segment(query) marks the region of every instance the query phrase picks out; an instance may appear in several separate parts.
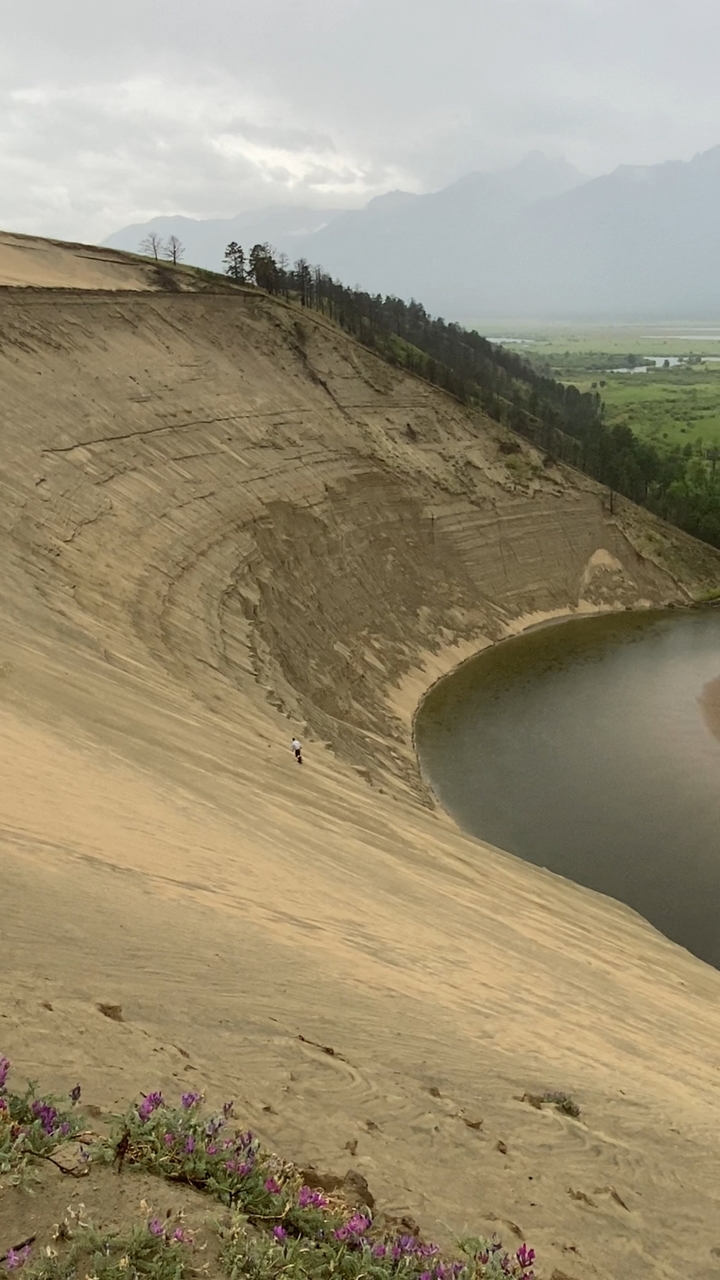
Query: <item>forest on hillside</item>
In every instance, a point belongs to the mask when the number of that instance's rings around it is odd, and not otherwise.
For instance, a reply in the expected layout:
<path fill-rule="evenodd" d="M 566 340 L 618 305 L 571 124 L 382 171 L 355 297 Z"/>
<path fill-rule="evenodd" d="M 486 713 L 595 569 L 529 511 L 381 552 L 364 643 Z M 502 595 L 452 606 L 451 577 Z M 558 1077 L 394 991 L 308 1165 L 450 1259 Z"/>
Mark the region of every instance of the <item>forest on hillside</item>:
<path fill-rule="evenodd" d="M 349 288 L 303 258 L 293 264 L 266 245 L 255 245 L 247 254 L 233 241 L 225 252 L 226 274 L 237 280 L 251 283 L 320 312 L 391 363 L 412 371 L 530 440 L 543 451 L 548 462 L 555 459 L 570 463 L 596 480 L 710 544 L 720 548 L 720 480 L 716 450 L 705 452 L 692 444 L 661 447 L 640 439 L 626 425 L 607 426 L 600 391 L 580 392 L 576 387 L 558 381 L 526 359 L 457 324 L 429 315 L 420 303 Z"/>

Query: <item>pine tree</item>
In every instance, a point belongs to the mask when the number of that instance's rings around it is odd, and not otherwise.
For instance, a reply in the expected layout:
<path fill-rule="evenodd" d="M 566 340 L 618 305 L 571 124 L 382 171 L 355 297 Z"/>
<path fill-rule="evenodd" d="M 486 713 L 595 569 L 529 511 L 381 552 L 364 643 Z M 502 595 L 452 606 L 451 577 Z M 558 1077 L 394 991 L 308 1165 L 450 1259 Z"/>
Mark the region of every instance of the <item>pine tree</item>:
<path fill-rule="evenodd" d="M 233 241 L 228 244 L 224 254 L 225 272 L 228 275 L 239 283 L 245 281 L 245 258 L 243 249 L 237 242 Z"/>

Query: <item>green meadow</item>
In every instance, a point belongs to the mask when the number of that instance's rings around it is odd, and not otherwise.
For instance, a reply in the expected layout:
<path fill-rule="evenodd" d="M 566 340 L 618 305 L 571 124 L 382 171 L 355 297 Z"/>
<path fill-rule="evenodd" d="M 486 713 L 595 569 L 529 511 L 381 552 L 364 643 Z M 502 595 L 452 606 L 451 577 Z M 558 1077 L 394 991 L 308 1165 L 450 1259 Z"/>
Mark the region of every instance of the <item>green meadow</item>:
<path fill-rule="evenodd" d="M 657 444 L 683 444 L 701 442 L 707 445 L 720 445 L 720 367 L 701 365 L 688 368 L 683 367 L 644 374 L 603 374 L 602 378 L 592 377 L 564 379 L 575 383 L 580 390 L 598 389 L 605 405 L 605 420 L 609 426 L 621 423 L 628 425 L 635 433 Z"/>
<path fill-rule="evenodd" d="M 573 329 L 566 325 L 483 321 L 472 327 L 545 367 L 551 375 L 584 391 L 598 391 L 605 405 L 605 420 L 610 427 L 620 422 L 658 446 L 702 442 L 705 446 L 720 445 L 720 322 L 690 324 L 681 322 L 653 325 L 579 326 Z M 671 361 L 672 367 L 658 367 L 648 372 L 616 372 L 648 357 Z"/>

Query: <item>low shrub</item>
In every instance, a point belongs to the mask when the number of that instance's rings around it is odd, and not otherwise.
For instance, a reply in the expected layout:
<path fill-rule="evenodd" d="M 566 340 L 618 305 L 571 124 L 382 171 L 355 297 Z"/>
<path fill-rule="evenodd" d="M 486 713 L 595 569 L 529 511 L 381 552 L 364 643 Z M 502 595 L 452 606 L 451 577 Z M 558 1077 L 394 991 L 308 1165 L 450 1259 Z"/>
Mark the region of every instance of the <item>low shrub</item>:
<path fill-rule="evenodd" d="M 388 1233 L 374 1222 L 369 1211 L 350 1208 L 342 1196 L 308 1186 L 297 1167 L 262 1149 L 257 1138 L 236 1125 L 232 1101 L 210 1116 L 202 1112 L 203 1095 L 193 1091 L 182 1094 L 179 1106 L 170 1106 L 159 1091 L 143 1095 L 141 1102 L 115 1118 L 110 1138 L 96 1139 L 88 1149 L 87 1159 L 137 1167 L 151 1174 L 195 1188 L 232 1210 L 229 1224 L 221 1229 L 221 1262 L 230 1280 L 324 1280 L 329 1275 L 341 1280 L 498 1280 L 533 1280 L 535 1253 L 524 1244 L 511 1254 L 496 1240 L 464 1239 L 453 1255 L 442 1255 L 440 1248 L 413 1235 Z M 192 1244 L 192 1234 L 183 1226 L 153 1218 L 129 1232 L 99 1234 L 90 1223 L 77 1222 L 58 1238 L 62 1242 L 57 1250 L 48 1245 L 37 1263 L 32 1259 L 28 1242 L 13 1248 L 0 1260 L 10 1272 L 23 1269 L 26 1280 L 73 1280 L 80 1275 L 96 1280 L 182 1280 L 188 1263 L 183 1246 Z M 48 1157 L 55 1148 L 82 1131 L 72 1109 L 80 1098 L 79 1085 L 70 1096 L 71 1109 L 61 1109 L 59 1099 L 38 1097 L 32 1084 L 23 1096 L 11 1093 L 5 1088 L 10 1062 L 0 1057 L 0 1171 L 17 1172 L 28 1159 Z"/>
<path fill-rule="evenodd" d="M 35 1084 L 30 1083 L 21 1095 L 8 1089 L 7 1082 L 11 1065 L 6 1057 L 0 1055 L 0 1177 L 8 1176 L 10 1182 L 20 1182 L 32 1158 L 50 1158 L 54 1150 L 83 1130 L 74 1108 L 80 1097 L 80 1087 L 76 1087 L 68 1097 L 38 1096 Z"/>
<path fill-rule="evenodd" d="M 36 1261 L 25 1262 L 22 1280 L 74 1280 L 83 1276 L 98 1280 L 182 1280 L 188 1268 L 188 1244 L 192 1243 L 192 1236 L 181 1226 L 167 1226 L 155 1218 L 146 1224 L 133 1227 L 127 1234 L 98 1232 L 89 1224 L 79 1231 L 67 1249 L 58 1250 L 48 1247 L 43 1256 Z"/>
<path fill-rule="evenodd" d="M 558 1111 L 573 1118 L 578 1118 L 581 1114 L 579 1105 L 574 1100 L 571 1096 L 563 1092 L 547 1092 L 542 1097 L 542 1102 L 552 1103 Z"/>
<path fill-rule="evenodd" d="M 277 1280 L 284 1275 L 302 1280 L 325 1280 L 328 1275 L 343 1280 L 511 1280 L 533 1280 L 534 1252 L 523 1245 L 511 1256 L 498 1241 L 468 1240 L 459 1243 L 459 1256 L 453 1259 L 442 1258 L 438 1247 L 407 1235 L 386 1239 L 373 1237 L 371 1218 L 356 1213 L 338 1228 L 322 1231 L 314 1237 L 292 1236 L 277 1226 L 270 1235 L 261 1236 L 248 1231 L 246 1222 L 241 1219 L 231 1228 L 224 1243 L 221 1258 L 230 1280 Z"/>

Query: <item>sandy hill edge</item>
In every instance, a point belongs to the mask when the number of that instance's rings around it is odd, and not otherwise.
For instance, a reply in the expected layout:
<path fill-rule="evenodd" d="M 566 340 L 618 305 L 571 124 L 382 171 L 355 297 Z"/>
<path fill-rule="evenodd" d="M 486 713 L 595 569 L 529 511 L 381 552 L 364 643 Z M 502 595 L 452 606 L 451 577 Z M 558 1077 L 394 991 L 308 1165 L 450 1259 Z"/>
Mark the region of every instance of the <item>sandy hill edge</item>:
<path fill-rule="evenodd" d="M 720 1167 L 718 1068 L 720 975 L 664 939 L 627 909 L 465 837 L 430 806 L 411 752 L 410 718 L 421 689 L 465 654 L 543 614 L 684 600 L 717 582 L 720 556 L 625 504 L 611 517 L 598 485 L 566 469 L 545 468 L 532 449 L 502 454 L 503 430 L 417 380 L 389 368 L 320 319 L 263 296 L 151 291 L 138 282 L 137 260 L 112 253 L 113 287 L 78 247 L 38 242 L 23 278 L 13 236 L 0 237 L 0 333 L 0 607 L 2 931 L 6 967 L 0 1004 L 0 1050 L 45 1085 L 66 1088 L 83 1079 L 88 1100 L 107 1110 L 141 1089 L 204 1085 L 214 1099 L 231 1093 L 262 1139 L 288 1156 L 338 1170 L 357 1166 L 385 1207 L 410 1213 L 441 1237 L 469 1227 L 514 1237 L 515 1228 L 539 1251 L 543 1278 L 720 1276 L 716 1189 Z M 583 1107 L 578 1122 L 527 1106 L 523 1093 L 566 1089 Z M 293 729 L 306 739 L 307 766 L 297 770 L 287 746 Z M 122 1005 L 122 1024 L 101 1016 L 99 1002 Z"/>

